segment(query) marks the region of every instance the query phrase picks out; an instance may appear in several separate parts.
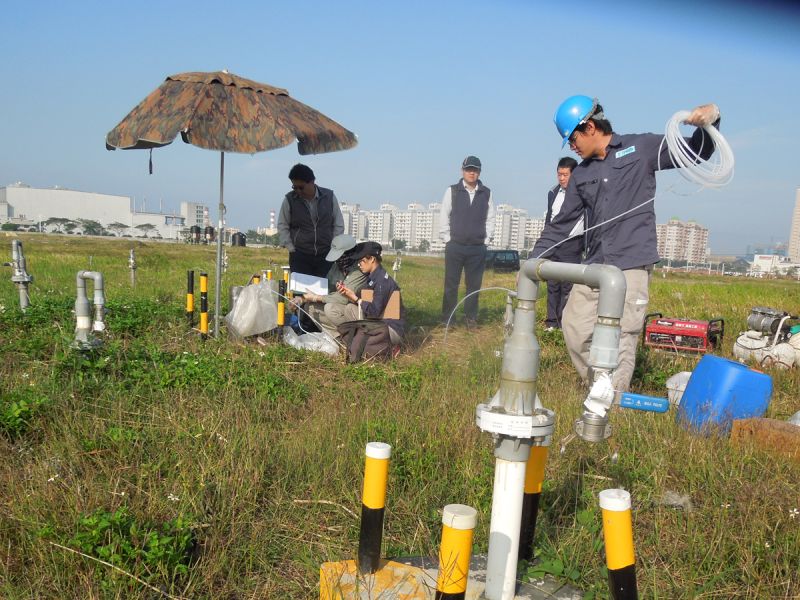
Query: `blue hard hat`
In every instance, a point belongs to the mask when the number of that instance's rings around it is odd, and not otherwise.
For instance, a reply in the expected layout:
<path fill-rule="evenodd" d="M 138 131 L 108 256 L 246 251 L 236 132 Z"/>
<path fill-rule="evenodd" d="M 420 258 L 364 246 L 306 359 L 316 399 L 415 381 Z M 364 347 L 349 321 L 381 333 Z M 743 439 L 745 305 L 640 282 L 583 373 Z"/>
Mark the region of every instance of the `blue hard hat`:
<path fill-rule="evenodd" d="M 576 128 L 585 122 L 594 112 L 597 106 L 597 100 L 584 95 L 576 95 L 568 98 L 561 103 L 555 113 L 554 118 L 554 122 L 560 135 L 563 139 L 562 147 L 567 144 L 570 137 Z"/>

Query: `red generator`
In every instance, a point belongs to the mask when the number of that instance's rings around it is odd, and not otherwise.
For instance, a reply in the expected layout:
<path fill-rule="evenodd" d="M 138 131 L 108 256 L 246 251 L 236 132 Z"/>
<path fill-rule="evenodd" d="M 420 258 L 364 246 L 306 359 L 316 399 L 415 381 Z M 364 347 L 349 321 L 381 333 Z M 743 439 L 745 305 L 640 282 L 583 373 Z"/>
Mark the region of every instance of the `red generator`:
<path fill-rule="evenodd" d="M 643 342 L 645 347 L 667 350 L 678 352 L 703 353 L 711 351 L 721 346 L 724 333 L 724 319 L 714 319 L 707 321 L 690 320 L 683 318 L 664 318 L 661 313 L 652 313 L 645 316 L 645 326 L 643 334 Z"/>

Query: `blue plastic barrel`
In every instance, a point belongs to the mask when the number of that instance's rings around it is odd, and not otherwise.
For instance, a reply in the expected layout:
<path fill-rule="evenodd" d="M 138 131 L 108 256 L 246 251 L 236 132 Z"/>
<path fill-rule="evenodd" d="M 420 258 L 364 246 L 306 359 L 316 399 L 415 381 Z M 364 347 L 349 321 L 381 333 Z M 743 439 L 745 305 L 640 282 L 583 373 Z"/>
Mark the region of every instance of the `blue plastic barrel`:
<path fill-rule="evenodd" d="M 736 362 L 708 354 L 699 361 L 691 376 L 683 394 L 677 418 L 688 426 L 698 430 L 718 429 L 725 432 L 729 431 L 733 420 L 762 416 L 768 407 L 772 392 L 772 380 L 769 375 L 756 371 Z"/>

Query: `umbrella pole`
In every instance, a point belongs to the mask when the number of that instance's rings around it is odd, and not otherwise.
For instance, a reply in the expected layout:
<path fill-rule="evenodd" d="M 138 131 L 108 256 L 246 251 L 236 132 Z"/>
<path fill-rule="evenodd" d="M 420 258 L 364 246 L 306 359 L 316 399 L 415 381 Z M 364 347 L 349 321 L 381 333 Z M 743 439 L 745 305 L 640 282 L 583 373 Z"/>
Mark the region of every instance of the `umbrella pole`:
<path fill-rule="evenodd" d="M 216 261 L 215 285 L 214 324 L 214 337 L 218 339 L 220 330 L 221 294 L 221 275 L 222 253 L 222 243 L 224 231 L 223 226 L 223 216 L 225 211 L 223 190 L 224 188 L 224 152 L 221 152 L 220 161 L 220 186 L 218 216 L 217 242 Z"/>

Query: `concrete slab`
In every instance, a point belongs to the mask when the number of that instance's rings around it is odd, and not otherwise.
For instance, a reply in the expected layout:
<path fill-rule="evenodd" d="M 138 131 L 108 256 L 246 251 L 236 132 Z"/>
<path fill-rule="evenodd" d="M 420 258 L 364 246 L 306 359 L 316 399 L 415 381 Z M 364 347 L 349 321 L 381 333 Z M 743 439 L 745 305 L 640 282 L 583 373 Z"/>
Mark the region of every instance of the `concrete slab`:
<path fill-rule="evenodd" d="M 434 600 L 438 571 L 438 559 L 423 557 L 405 557 L 383 561 L 380 569 L 375 574 L 365 577 L 359 574 L 354 560 L 324 563 L 320 570 L 320 600 Z M 548 576 L 543 579 L 530 582 L 519 582 L 515 600 L 582 600 L 583 594 L 581 590 L 559 582 Z M 482 555 L 472 556 L 465 600 L 481 600 L 484 591 L 486 572 L 486 557 Z"/>

